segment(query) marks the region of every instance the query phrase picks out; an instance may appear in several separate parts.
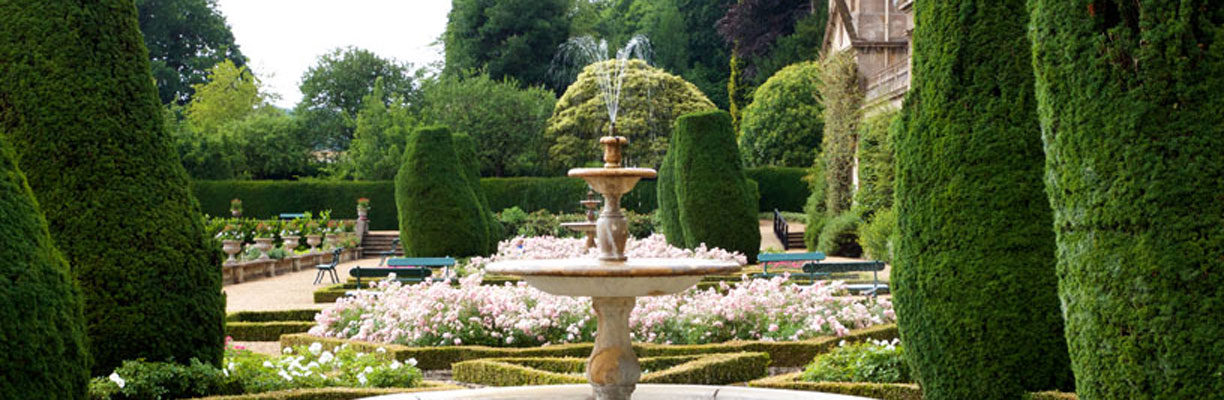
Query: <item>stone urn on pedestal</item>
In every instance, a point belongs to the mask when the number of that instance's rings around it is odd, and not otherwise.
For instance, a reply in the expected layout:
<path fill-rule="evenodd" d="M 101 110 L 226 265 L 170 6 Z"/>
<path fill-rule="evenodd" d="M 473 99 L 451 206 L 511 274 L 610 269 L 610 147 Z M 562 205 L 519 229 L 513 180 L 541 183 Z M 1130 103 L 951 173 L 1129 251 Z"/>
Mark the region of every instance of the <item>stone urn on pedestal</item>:
<path fill-rule="evenodd" d="M 255 246 L 261 253 L 259 260 L 265 260 L 269 259 L 268 253 L 273 247 L 274 242 L 275 238 L 255 238 Z"/>
<path fill-rule="evenodd" d="M 283 236 L 283 241 L 282 246 L 286 252 L 286 259 L 292 260 L 291 270 L 297 271 L 301 268 L 294 252 L 300 244 L 300 236 Z"/>
<path fill-rule="evenodd" d="M 222 249 L 228 256 L 223 265 L 231 265 L 237 263 L 236 255 L 242 251 L 243 242 L 240 240 L 222 240 L 223 245 Z"/>
<path fill-rule="evenodd" d="M 307 243 L 310 248 L 310 253 L 318 253 L 319 251 L 317 247 L 322 243 L 322 237 L 317 234 L 306 235 Z"/>

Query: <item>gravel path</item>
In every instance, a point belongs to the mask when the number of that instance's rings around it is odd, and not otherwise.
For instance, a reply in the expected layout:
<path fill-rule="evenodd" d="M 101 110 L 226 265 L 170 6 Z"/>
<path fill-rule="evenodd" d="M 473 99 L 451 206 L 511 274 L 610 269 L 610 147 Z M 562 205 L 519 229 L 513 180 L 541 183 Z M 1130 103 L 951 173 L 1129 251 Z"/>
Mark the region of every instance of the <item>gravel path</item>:
<path fill-rule="evenodd" d="M 331 280 L 325 277 L 319 285 L 312 284 L 318 271 L 311 267 L 298 272 L 292 272 L 270 278 L 262 278 L 237 284 L 223 286 L 223 291 L 227 296 L 227 312 L 303 309 L 322 309 L 326 304 L 316 304 L 313 300 L 313 291 L 331 284 Z M 355 266 L 371 267 L 377 265 L 379 259 L 375 257 L 340 264 L 336 271 L 342 283 L 348 278 L 348 270 Z"/>

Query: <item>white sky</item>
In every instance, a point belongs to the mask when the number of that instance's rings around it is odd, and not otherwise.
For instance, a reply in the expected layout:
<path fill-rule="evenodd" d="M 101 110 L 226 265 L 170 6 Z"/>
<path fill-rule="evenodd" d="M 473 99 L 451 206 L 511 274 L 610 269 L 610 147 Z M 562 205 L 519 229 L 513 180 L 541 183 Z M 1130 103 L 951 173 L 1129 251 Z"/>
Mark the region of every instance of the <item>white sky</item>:
<path fill-rule="evenodd" d="M 431 46 L 444 31 L 452 0 L 217 0 L 218 8 L 225 17 L 243 54 L 250 60 L 250 67 L 262 80 L 266 90 L 282 97 L 274 104 L 290 109 L 302 98 L 298 88 L 303 73 L 314 64 L 318 56 L 337 47 L 354 46 L 369 50 L 382 57 L 405 61 L 421 66 L 443 60 L 441 45 Z"/>

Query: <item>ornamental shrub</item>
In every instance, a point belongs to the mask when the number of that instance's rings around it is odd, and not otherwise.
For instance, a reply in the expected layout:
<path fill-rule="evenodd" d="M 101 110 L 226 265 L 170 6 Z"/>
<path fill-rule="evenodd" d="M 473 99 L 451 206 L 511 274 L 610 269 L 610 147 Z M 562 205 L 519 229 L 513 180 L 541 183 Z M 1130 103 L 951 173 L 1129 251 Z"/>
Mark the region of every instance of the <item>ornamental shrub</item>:
<path fill-rule="evenodd" d="M 827 218 L 821 228 L 819 237 L 815 249 L 828 255 L 857 258 L 863 255 L 863 249 L 858 242 L 859 236 L 858 230 L 862 223 L 862 218 L 858 210 L 849 210 L 838 215 Z"/>
<path fill-rule="evenodd" d="M 824 223 L 828 218 L 826 209 L 825 180 L 824 163 L 820 161 L 822 157 L 818 155 L 804 180 L 808 183 L 809 195 L 804 206 L 804 213 L 806 217 L 806 222 L 804 234 L 804 241 L 807 251 L 815 251 Z"/>
<path fill-rule="evenodd" d="M 810 193 L 809 185 L 805 181 L 805 177 L 808 173 L 808 168 L 782 167 L 760 167 L 756 168 L 746 168 L 745 173 L 749 180 L 756 181 L 760 187 L 760 202 L 758 212 L 771 212 L 775 210 L 797 212 L 802 211 L 806 200 Z"/>
<path fill-rule="evenodd" d="M 894 208 L 890 207 L 876 212 L 869 221 L 861 225 L 858 231 L 858 242 L 862 249 L 865 256 L 870 259 L 882 261 L 889 264 L 893 264 L 895 245 L 899 239 L 899 232 L 897 228 L 897 215 Z"/>
<path fill-rule="evenodd" d="M 814 382 L 826 381 L 831 382 L 909 383 L 914 382 L 910 367 L 904 358 L 904 348 L 898 339 L 892 341 L 880 340 L 870 340 L 866 342 L 847 345 L 843 342 L 838 345 L 840 346 L 825 354 L 819 355 L 803 370 L 800 380 Z"/>
<path fill-rule="evenodd" d="M 0 134 L 0 258 L 6 261 L 0 265 L 0 326 L 0 336 L 5 339 L 0 346 L 0 383 L 0 398 L 84 399 L 89 376 L 89 359 L 85 346 L 85 327 L 80 292 L 70 275 L 68 264 L 53 244 L 46 223 L 23 174 L 17 168 L 12 151 L 4 137 Z"/>
<path fill-rule="evenodd" d="M 1025 0 L 957 0 L 927 3 L 915 24 L 914 85 L 904 108 L 907 130 L 896 137 L 896 210 L 901 234 L 892 277 L 903 342 L 927 399 L 1015 399 L 1030 391 L 1071 388 L 1054 265 L 1054 242 L 1051 213 L 1042 189 L 1042 144 L 1039 132 L 1026 32 L 1028 19 L 1015 11 L 1025 6 Z"/>
<path fill-rule="evenodd" d="M 400 239 L 406 257 L 462 257 L 489 254 L 489 237 L 487 212 L 469 181 L 464 163 L 456 161 L 458 157 L 449 129 L 441 126 L 419 128 L 410 136 L 403 159 L 404 163 L 396 178 L 396 203 L 398 207 Z"/>
<path fill-rule="evenodd" d="M 871 220 L 876 213 L 892 207 L 894 195 L 894 152 L 890 133 L 900 128 L 897 110 L 889 110 L 865 118 L 859 127 L 857 156 L 858 164 L 859 185 L 854 194 L 854 203 L 861 211 L 866 220 Z"/>
<path fill-rule="evenodd" d="M 838 52 L 825 57 L 821 62 L 820 71 L 819 90 L 823 107 L 824 131 L 820 148 L 821 158 L 815 162 L 824 164 L 825 182 L 826 209 L 832 215 L 846 211 L 851 207 L 854 188 L 853 176 L 855 168 L 854 160 L 858 129 L 861 118 L 861 106 L 863 98 L 856 58 L 852 50 Z"/>
<path fill-rule="evenodd" d="M 746 166 L 770 166 L 807 167 L 812 163 L 820 148 L 823 132 L 822 107 L 816 90 L 820 76 L 820 67 L 818 62 L 801 62 L 785 67 L 771 77 L 755 91 L 752 103 L 745 108 L 740 123 L 740 148 Z"/>
<path fill-rule="evenodd" d="M 1037 101 L 1045 147 L 1046 191 L 1054 212 L 1053 224 L 1057 237 L 1059 292 L 1066 320 L 1066 335 L 1080 399 L 1143 398 L 1218 398 L 1224 391 L 1224 322 L 1224 198 L 1224 34 L 1224 10 L 1218 3 L 1199 0 L 1178 2 L 1097 0 L 1090 3 L 1037 0 L 1031 2 L 1033 58 L 1037 79 Z"/>
<path fill-rule="evenodd" d="M 490 209 L 488 199 L 485 195 L 480 179 L 479 166 L 476 149 L 475 142 L 470 136 L 463 134 L 453 135 L 455 150 L 464 172 L 464 177 L 479 200 L 483 211 L 487 235 L 485 254 L 491 254 L 497 250 L 497 245 L 504 235 L 504 228 L 498 220 L 497 216 Z"/>
<path fill-rule="evenodd" d="M 625 67 L 617 117 L 617 134 L 628 138 L 631 144 L 624 149 L 626 164 L 641 167 L 658 168 L 666 151 L 675 120 L 681 115 L 692 112 L 717 109 L 697 87 L 679 77 L 650 66 L 640 60 L 630 60 Z M 602 148 L 596 139 L 609 134 L 609 118 L 598 87 L 596 71 L 598 66 L 594 64 L 586 67 L 557 103 L 545 133 L 550 146 L 549 155 L 556 169 L 561 170 L 602 160 Z"/>
<path fill-rule="evenodd" d="M 196 359 L 215 365 L 220 363 L 224 340 L 224 299 L 221 289 L 220 253 L 204 234 L 199 209 L 190 192 L 188 178 L 170 142 L 133 4 L 130 0 L 106 0 L 83 3 L 17 0 L 0 3 L 0 61 L 0 123 L 20 157 L 19 162 L 47 218 L 52 239 L 64 254 L 82 290 L 86 326 L 95 374 L 108 373 L 126 359 L 144 358 L 151 361 Z"/>
<path fill-rule="evenodd" d="M 761 237 L 756 213 L 758 208 L 755 191 L 743 172 L 729 114 L 723 111 L 708 111 L 684 115 L 678 119 L 672 143 L 674 178 L 673 182 L 679 222 L 682 229 L 686 248 L 694 248 L 702 244 L 742 253 L 753 264 L 759 251 Z"/>
<path fill-rule="evenodd" d="M 679 152 L 672 151 L 665 156 L 657 178 L 657 193 L 656 197 L 659 205 L 660 227 L 666 238 L 668 244 L 677 247 L 684 248 L 686 243 L 683 228 L 680 222 L 678 201 L 676 196 L 675 158 Z"/>

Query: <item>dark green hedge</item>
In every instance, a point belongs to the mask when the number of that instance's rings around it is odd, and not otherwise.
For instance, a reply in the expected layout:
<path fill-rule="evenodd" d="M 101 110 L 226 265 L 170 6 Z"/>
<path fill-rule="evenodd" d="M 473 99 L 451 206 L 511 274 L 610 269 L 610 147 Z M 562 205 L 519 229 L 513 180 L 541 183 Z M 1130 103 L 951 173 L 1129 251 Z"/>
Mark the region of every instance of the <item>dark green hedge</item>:
<path fill-rule="evenodd" d="M 395 201 L 394 183 L 389 181 L 367 182 L 332 181 L 193 181 L 191 187 L 204 213 L 214 216 L 229 216 L 230 200 L 236 198 L 243 200 L 243 217 L 274 220 L 280 213 L 299 213 L 309 211 L 316 214 L 321 211 L 332 210 L 332 219 L 357 219 L 356 202 L 358 198 L 370 198 L 371 210 L 368 215 L 371 230 L 397 230 L 398 225 Z"/>
<path fill-rule="evenodd" d="M 299 309 L 295 310 L 250 311 L 241 311 L 228 314 L 226 318 L 226 322 L 260 322 L 283 321 L 314 321 L 316 315 L 321 311 L 317 309 Z"/>
<path fill-rule="evenodd" d="M 719 110 L 686 114 L 677 120 L 667 156 L 674 159 L 665 165 L 674 166 L 674 194 L 686 249 L 703 245 L 744 253 L 749 263 L 754 263 L 760 247 L 761 238 L 757 216 L 758 200 L 753 194 L 754 188 L 743 172 L 729 114 Z"/>
<path fill-rule="evenodd" d="M 591 343 L 582 343 L 530 348 L 499 348 L 483 346 L 455 346 L 417 347 L 318 337 L 305 334 L 283 335 L 280 341 L 282 346 L 308 346 L 316 341 L 329 349 L 344 344 L 366 351 L 374 351 L 381 346 L 398 360 L 417 359 L 419 368 L 426 370 L 449 369 L 453 363 L 474 359 L 514 357 L 588 357 L 593 347 Z M 674 356 L 719 353 L 756 352 L 768 353 L 774 367 L 799 367 L 808 364 L 816 355 L 824 353 L 837 346 L 840 341 L 891 340 L 898 337 L 897 325 L 882 325 L 853 331 L 849 335 L 841 337 L 823 337 L 800 341 L 773 342 L 761 341 L 744 341 L 696 345 L 682 345 L 634 344 L 635 353 L 640 357 Z"/>
<path fill-rule="evenodd" d="M 242 341 L 278 341 L 281 335 L 288 334 L 303 333 L 308 331 L 316 324 L 312 321 L 268 321 L 266 322 L 227 322 L 226 327 L 226 333 L 235 340 Z"/>
<path fill-rule="evenodd" d="M 442 126 L 417 128 L 409 138 L 401 168 L 396 178 L 396 201 L 399 217 L 400 242 L 406 257 L 459 257 L 489 255 L 488 209 L 481 203 L 467 176 L 467 171 L 462 162 L 455 162 L 458 158 L 449 130 Z"/>
<path fill-rule="evenodd" d="M 639 360 L 643 370 L 654 371 L 644 374 L 639 383 L 672 384 L 722 385 L 748 381 L 768 374 L 769 356 L 765 353 L 721 353 L 685 356 L 643 357 Z M 587 359 L 575 357 L 562 358 L 550 357 L 535 358 L 496 358 L 472 360 L 455 363 L 452 370 L 456 381 L 492 386 L 513 386 L 587 383 L 587 379 L 581 375 L 585 370 Z"/>
<path fill-rule="evenodd" d="M 1016 399 L 1026 392 L 1073 386 L 1057 293 L 1051 212 L 1042 187 L 1044 157 L 1036 110 L 1025 14 L 1015 11 L 1024 8 L 1027 0 L 952 0 L 927 3 L 915 22 L 913 88 L 905 105 L 908 128 L 895 141 L 897 173 L 896 204 L 901 234 L 892 275 L 896 307 L 906 351 L 928 399 Z"/>
<path fill-rule="evenodd" d="M 0 3 L 0 86 L 0 120 L 49 224 L 52 239 L 66 257 L 81 287 L 93 374 L 108 374 L 125 359 L 182 360 L 197 358 L 214 366 L 220 363 L 224 345 L 224 299 L 221 289 L 221 254 L 211 238 L 205 238 L 199 207 L 190 194 L 188 177 L 166 132 L 164 111 L 158 97 L 132 0 L 104 0 L 85 2 L 49 2 L 37 0 L 14 0 Z"/>
<path fill-rule="evenodd" d="M 800 380 L 801 372 L 778 375 L 748 382 L 751 387 L 831 393 L 884 400 L 924 400 L 922 388 L 915 384 L 903 384 L 893 383 L 889 384 L 856 382 L 809 382 Z M 1016 398 L 1027 400 L 1078 400 L 1077 394 L 1073 393 L 1050 391 L 1027 393 Z"/>
<path fill-rule="evenodd" d="M 14 162 L 15 156 L 4 137 L 0 134 L 0 261 L 0 307 L 0 377 L 0 398 L 13 399 L 19 398 L 76 399 L 84 398 L 89 378 L 89 359 L 86 349 L 81 293 L 70 275 L 69 265 L 53 244 L 44 218 L 24 177 Z"/>
<path fill-rule="evenodd" d="M 1078 391 L 1087 399 L 1137 398 L 1156 399 L 1219 398 L 1224 391 L 1224 261 L 1224 73 L 1224 9 L 1219 2 L 1200 0 L 1174 2 L 1099 0 L 1089 3 L 1048 0 L 1030 2 L 1037 94 L 1046 154 L 1046 191 L 1054 210 L 1053 230 L 1057 231 L 1059 294 L 1065 307 L 1066 331 Z"/>
<path fill-rule="evenodd" d="M 808 173 L 808 168 L 778 167 L 745 168 L 746 178 L 758 182 L 760 193 L 760 202 L 757 209 L 761 212 L 771 212 L 776 209 L 780 211 L 801 212 L 810 193 L 810 189 L 804 178 Z"/>

